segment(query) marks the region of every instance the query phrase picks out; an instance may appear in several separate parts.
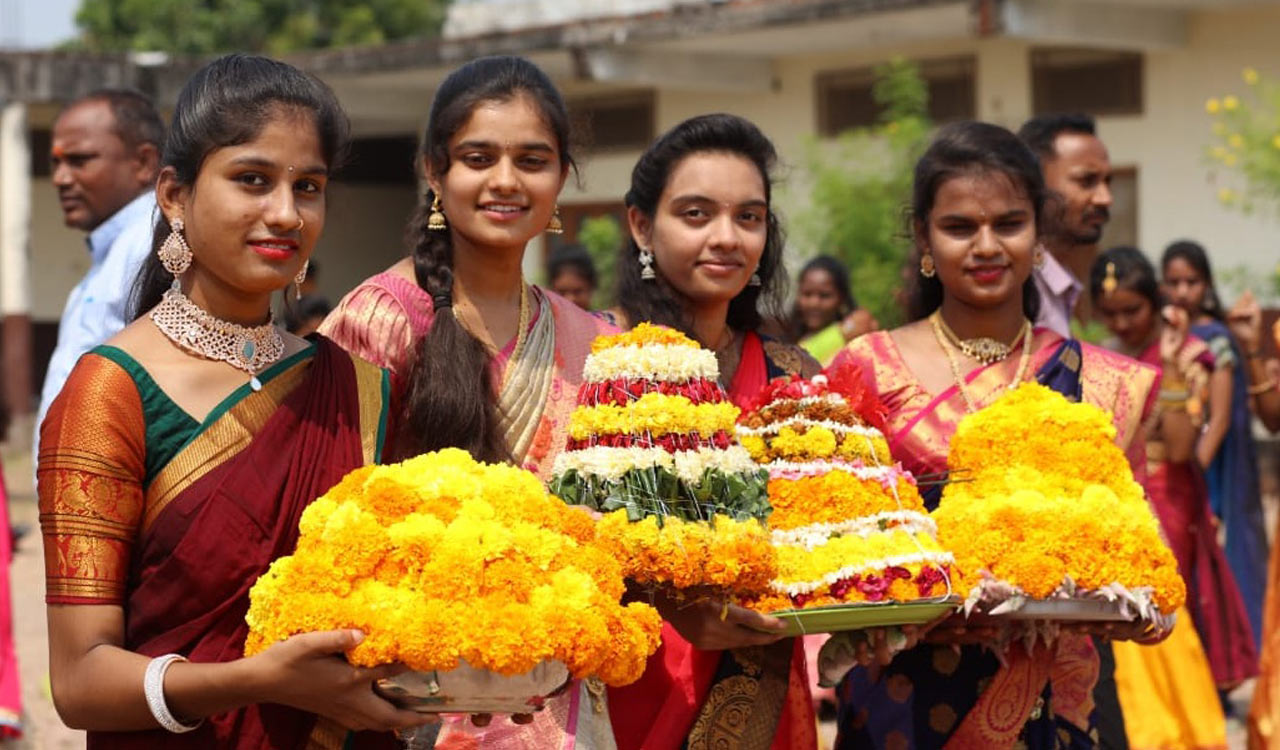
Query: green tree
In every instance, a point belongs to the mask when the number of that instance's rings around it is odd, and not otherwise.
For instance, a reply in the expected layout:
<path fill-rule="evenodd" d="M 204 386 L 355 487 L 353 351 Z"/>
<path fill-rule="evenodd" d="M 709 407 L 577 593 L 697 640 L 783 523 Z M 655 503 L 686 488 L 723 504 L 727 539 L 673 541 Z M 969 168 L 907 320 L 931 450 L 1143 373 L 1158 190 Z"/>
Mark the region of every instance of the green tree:
<path fill-rule="evenodd" d="M 76 18 L 81 34 L 72 46 L 96 52 L 161 51 L 177 54 L 200 55 L 234 51 L 282 54 L 300 50 L 352 45 L 367 45 L 438 33 L 444 18 L 447 0 L 367 0 L 359 4 L 338 0 L 127 0 L 83 0 Z"/>
<path fill-rule="evenodd" d="M 880 110 L 876 125 L 845 132 L 832 141 L 813 141 L 807 146 L 806 162 L 809 181 L 808 208 L 800 213 L 795 224 L 799 237 L 817 252 L 838 256 L 849 266 L 851 286 L 861 305 L 873 313 L 884 327 L 901 323 L 903 315 L 899 301 L 903 267 L 912 250 L 905 213 L 909 204 L 913 165 L 925 147 L 932 126 L 928 116 L 928 90 L 916 64 L 897 58 L 876 68 L 873 96 Z"/>
<path fill-rule="evenodd" d="M 1280 81 L 1264 77 L 1251 67 L 1241 73 L 1248 90 L 1243 97 L 1233 94 L 1209 99 L 1204 106 L 1213 119 L 1212 130 L 1215 140 L 1208 149 L 1208 155 L 1212 161 L 1226 168 L 1241 185 L 1241 190 L 1225 185 L 1219 189 L 1218 199 L 1226 205 L 1248 212 L 1257 210 L 1274 215 L 1280 212 Z"/>
<path fill-rule="evenodd" d="M 593 301 L 593 308 L 604 309 L 612 306 L 615 302 L 615 268 L 620 248 L 623 242 L 623 232 L 618 222 L 611 214 L 583 218 L 577 239 L 585 247 L 597 270 L 597 288 Z"/>

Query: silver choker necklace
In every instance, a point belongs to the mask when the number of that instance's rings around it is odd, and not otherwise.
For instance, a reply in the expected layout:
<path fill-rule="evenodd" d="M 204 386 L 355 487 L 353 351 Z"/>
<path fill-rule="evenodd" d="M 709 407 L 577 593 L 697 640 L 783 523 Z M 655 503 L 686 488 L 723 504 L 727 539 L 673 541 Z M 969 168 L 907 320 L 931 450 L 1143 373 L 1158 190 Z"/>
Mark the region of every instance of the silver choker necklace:
<path fill-rule="evenodd" d="M 150 312 L 150 317 L 160 331 L 182 350 L 207 359 L 224 362 L 251 375 L 250 384 L 255 391 L 262 387 L 256 373 L 280 360 L 284 351 L 284 343 L 272 316 L 265 325 L 247 327 L 218 319 L 199 307 L 186 296 L 176 283 L 163 293 L 162 301 Z"/>

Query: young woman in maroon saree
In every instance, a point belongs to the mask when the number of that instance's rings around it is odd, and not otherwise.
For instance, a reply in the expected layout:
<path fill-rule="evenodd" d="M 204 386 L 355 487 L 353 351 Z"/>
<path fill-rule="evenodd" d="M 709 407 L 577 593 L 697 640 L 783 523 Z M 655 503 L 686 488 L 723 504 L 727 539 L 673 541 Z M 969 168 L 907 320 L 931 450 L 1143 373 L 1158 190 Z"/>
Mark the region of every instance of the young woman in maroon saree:
<path fill-rule="evenodd" d="M 782 344 L 758 333 L 763 305 L 776 314 L 784 278 L 781 229 L 770 207 L 770 171 L 776 159 L 772 143 L 749 121 L 730 115 L 707 115 L 686 120 L 658 139 L 636 163 L 627 197 L 630 241 L 619 254 L 620 312 L 629 325 L 649 320 L 683 330 L 718 355 L 722 383 L 739 407 L 751 401 L 770 379 L 788 374 L 815 375 L 819 364 L 797 347 Z M 778 620 L 712 600 L 691 604 L 660 599 L 656 603 L 665 618 L 662 644 L 638 683 L 610 691 L 610 712 L 619 749 L 669 750 L 720 747 L 736 750 L 803 749 L 816 747 L 816 725 L 800 639 L 783 639 L 759 631 L 778 628 Z"/>
<path fill-rule="evenodd" d="M 916 166 L 912 207 L 913 229 L 920 267 L 906 326 L 857 338 L 834 360 L 832 367 L 856 366 L 889 411 L 887 436 L 895 458 L 916 475 L 945 473 L 949 440 L 959 421 L 1019 383 L 1034 379 L 1068 396 L 1103 407 L 1114 414 L 1118 444 L 1136 459 L 1142 449 L 1141 426 L 1157 375 L 1151 369 L 1101 349 L 1065 340 L 1049 330 L 1032 328 L 1038 301 L 1031 276 L 1046 193 L 1036 158 L 1011 132 L 991 124 L 967 122 L 944 127 Z M 942 626 L 928 634 L 928 643 L 906 650 L 883 669 L 854 668 L 839 687 L 840 721 L 839 748 L 895 747 L 1006 748 L 1021 743 L 1030 748 L 1095 747 L 1094 688 L 1099 676 L 1099 659 L 1088 637 L 1064 634 L 1053 646 L 1027 651 L 1015 644 L 1002 661 L 981 646 L 983 634 Z M 940 494 L 934 488 L 924 499 L 933 508 Z"/>
<path fill-rule="evenodd" d="M 346 141 L 346 119 L 329 89 L 292 67 L 264 58 L 231 55 L 211 63 L 191 78 L 179 97 L 158 188 L 157 253 L 147 263 L 136 287 L 138 318 L 113 339 L 82 357 L 43 424 L 38 479 L 46 558 L 52 689 L 56 708 L 69 725 L 89 730 L 89 748 L 294 748 L 342 746 L 349 728 L 382 730 L 361 738 L 361 747 L 397 747 L 391 729 L 422 725 L 425 717 L 397 709 L 371 692 L 372 681 L 403 668 L 354 669 L 341 656 L 361 635 L 348 630 L 301 634 L 250 658 L 242 658 L 249 588 L 273 560 L 292 551 L 302 510 L 350 470 L 379 459 L 385 434 L 389 383 L 383 370 L 348 355 L 322 336 L 306 341 L 282 333 L 270 320 L 270 296 L 300 275 L 324 224 L 324 185 Z"/>

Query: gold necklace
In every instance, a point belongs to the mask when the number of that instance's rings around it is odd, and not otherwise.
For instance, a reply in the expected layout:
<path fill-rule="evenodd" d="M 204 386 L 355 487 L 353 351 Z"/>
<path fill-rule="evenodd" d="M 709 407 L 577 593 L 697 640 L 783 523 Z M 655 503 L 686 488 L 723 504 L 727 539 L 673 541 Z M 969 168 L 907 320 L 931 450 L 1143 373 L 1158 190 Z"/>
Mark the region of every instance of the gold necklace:
<path fill-rule="evenodd" d="M 982 337 L 970 339 L 960 339 L 956 333 L 950 328 L 942 317 L 940 310 L 936 310 L 932 317 L 948 341 L 966 356 L 984 365 L 989 365 L 1004 359 L 1012 353 L 1013 345 L 1007 345 L 995 339 L 988 337 Z M 1016 336 L 1014 342 L 1014 346 L 1017 342 Z"/>
<path fill-rule="evenodd" d="M 1021 336 L 1023 343 L 1021 357 L 1013 378 L 1009 383 L 995 390 L 979 402 L 975 402 L 969 392 L 957 358 L 942 329 L 940 318 L 936 313 L 930 317 L 930 322 L 939 345 L 947 357 L 954 380 L 969 413 L 975 412 L 1004 392 L 1015 388 L 1025 377 L 1030 361 L 1032 341 L 1031 321 L 1024 321 Z"/>
<path fill-rule="evenodd" d="M 255 374 L 278 361 L 284 353 L 284 342 L 272 315 L 264 325 L 248 327 L 219 319 L 202 309 L 186 296 L 176 283 L 163 293 L 161 302 L 148 315 L 159 330 L 173 343 L 184 351 L 211 360 L 224 362 L 251 375 L 250 384 L 256 392 L 262 386 Z"/>

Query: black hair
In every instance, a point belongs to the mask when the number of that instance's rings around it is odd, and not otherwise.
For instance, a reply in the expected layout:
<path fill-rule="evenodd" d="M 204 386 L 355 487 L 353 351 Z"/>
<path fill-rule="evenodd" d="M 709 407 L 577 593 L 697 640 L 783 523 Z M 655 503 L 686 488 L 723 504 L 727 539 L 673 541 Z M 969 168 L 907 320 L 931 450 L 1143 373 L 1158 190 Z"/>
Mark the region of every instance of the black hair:
<path fill-rule="evenodd" d="M 314 123 L 320 141 L 322 157 L 331 176 L 341 167 L 349 146 L 349 121 L 333 93 L 322 81 L 285 63 L 260 56 L 232 54 L 213 60 L 190 77 L 179 94 L 163 150 L 161 166 L 173 168 L 178 184 L 193 186 L 206 159 L 217 149 L 248 143 L 256 138 L 271 118 L 282 111 L 306 113 Z M 157 217 L 153 233 L 153 252 L 149 254 L 133 287 L 132 306 L 134 319 L 157 304 L 174 277 L 161 264 L 156 252 L 171 230 L 163 214 Z"/>
<path fill-rule="evenodd" d="M 597 287 L 598 277 L 594 262 L 585 247 L 579 244 L 568 244 L 560 247 L 553 251 L 547 261 L 547 277 L 548 283 L 553 282 L 563 271 L 569 271 L 581 277 L 593 288 Z"/>
<path fill-rule="evenodd" d="M 1216 287 L 1207 253 L 1203 246 L 1191 240 L 1180 240 L 1172 243 L 1165 249 L 1161 261 L 1162 277 L 1167 271 L 1167 267 L 1171 261 L 1179 259 L 1190 265 L 1205 281 L 1206 291 L 1201 307 L 1202 312 L 1220 321 L 1224 320 L 1224 311 Z"/>
<path fill-rule="evenodd" d="M 644 153 L 633 168 L 630 187 L 625 198 L 626 205 L 637 209 L 652 219 L 656 214 L 659 200 L 675 167 L 685 158 L 698 153 L 726 153 L 748 158 L 760 172 L 767 201 L 765 246 L 756 271 L 760 284 L 747 286 L 730 301 L 726 324 L 739 332 L 760 328 L 765 316 L 779 319 L 787 282 L 782 261 L 784 233 L 771 201 L 772 173 L 777 161 L 777 153 L 772 143 L 753 123 L 739 116 L 727 114 L 708 114 L 687 119 L 660 136 Z M 618 300 L 626 319 L 633 324 L 646 321 L 669 326 L 692 335 L 691 322 L 684 297 L 663 278 L 661 270 L 654 265 L 656 279 L 646 280 L 641 277 L 640 248 L 629 231 L 617 262 Z"/>
<path fill-rule="evenodd" d="M 1018 132 L 1018 138 L 1024 143 L 1042 160 L 1056 157 L 1055 142 L 1058 136 L 1064 133 L 1096 136 L 1096 124 L 1091 116 L 1079 113 L 1056 113 L 1036 116 L 1025 122 Z"/>
<path fill-rule="evenodd" d="M 1155 269 L 1144 253 L 1136 247 L 1128 246 L 1117 246 L 1106 251 L 1098 256 L 1091 267 L 1089 281 L 1090 296 L 1095 302 L 1107 296 L 1104 286 L 1108 276 L 1113 278 L 1118 288 L 1122 288 L 1135 292 L 1147 300 L 1156 312 L 1163 306 L 1159 282 Z"/>
<path fill-rule="evenodd" d="M 137 90 L 125 88 L 106 88 L 95 90 L 72 102 L 64 112 L 85 103 L 99 101 L 105 103 L 112 112 L 115 133 L 128 148 L 132 149 L 145 144 L 151 144 L 158 150 L 162 147 L 165 137 L 165 129 L 163 121 L 150 97 Z"/>
<path fill-rule="evenodd" d="M 304 295 L 297 303 L 286 308 L 284 317 L 285 329 L 292 333 L 297 333 L 303 323 L 314 318 L 325 318 L 332 310 L 332 305 L 328 299 L 318 294 Z"/>
<path fill-rule="evenodd" d="M 806 262 L 797 275 L 797 286 L 808 273 L 817 270 L 825 272 L 831 279 L 840 301 L 837 320 L 841 319 L 859 307 L 850 287 L 848 267 L 838 259 L 829 255 L 818 255 Z M 798 340 L 809 332 L 805 330 L 797 299 L 793 307 L 789 327 L 793 340 Z"/>
<path fill-rule="evenodd" d="M 450 309 L 453 303 L 453 230 L 437 231 L 428 227 L 434 193 L 427 189 L 406 229 L 417 283 L 431 297 L 435 314 L 430 331 L 420 340 L 407 381 L 404 411 L 395 451 L 401 458 L 447 447 L 462 447 L 479 460 L 494 462 L 511 459 L 500 424 L 500 414 L 493 397 L 495 387 L 490 372 L 491 357 L 484 344 L 461 325 Z M 570 151 L 570 126 L 565 102 L 547 75 L 532 62 L 515 56 L 495 56 L 476 59 L 452 72 L 437 89 L 419 152 L 421 163 L 430 175 L 442 176 L 449 170 L 449 140 L 467 124 L 477 106 L 486 102 L 507 102 L 521 95 L 529 97 L 555 138 L 563 170 L 575 167 Z"/>
<path fill-rule="evenodd" d="M 917 248 L 909 262 L 918 270 L 921 257 L 920 246 L 937 193 L 943 183 L 955 177 L 988 173 L 1003 173 L 1032 203 L 1038 233 L 1043 225 L 1047 193 L 1037 159 L 1025 144 L 1006 128 L 983 122 L 963 121 L 950 124 L 940 129 L 932 143 L 917 163 L 914 170 L 911 217 Z M 916 270 L 911 273 L 913 281 L 906 296 L 908 319 L 921 320 L 940 307 L 943 299 L 943 286 L 938 277 L 926 278 Z M 1030 275 L 1022 287 L 1023 313 L 1032 322 L 1038 317 L 1041 302 L 1033 279 Z"/>

